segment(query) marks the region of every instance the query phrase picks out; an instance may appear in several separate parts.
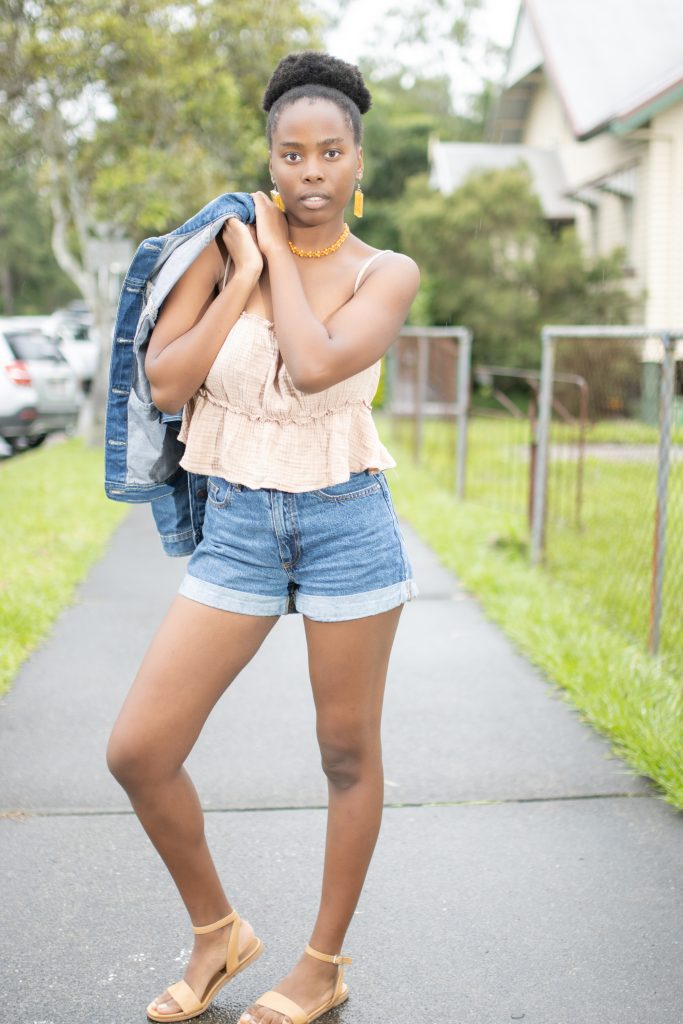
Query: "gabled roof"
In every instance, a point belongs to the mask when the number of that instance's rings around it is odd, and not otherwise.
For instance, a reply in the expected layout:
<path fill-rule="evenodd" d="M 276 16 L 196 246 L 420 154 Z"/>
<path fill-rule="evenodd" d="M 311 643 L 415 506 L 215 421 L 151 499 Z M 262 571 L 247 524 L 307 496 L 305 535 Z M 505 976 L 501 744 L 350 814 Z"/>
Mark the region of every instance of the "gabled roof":
<path fill-rule="evenodd" d="M 522 0 L 510 53 L 501 99 L 492 123 L 491 138 L 514 140 L 514 124 L 528 98 L 528 84 L 541 65 L 560 98 L 575 136 L 583 140 L 607 129 L 618 133 L 631 130 L 646 122 L 654 113 L 683 98 L 683 0 Z M 509 134 L 505 133 L 504 123 L 509 125 Z"/>
<path fill-rule="evenodd" d="M 567 190 L 567 183 L 557 154 L 553 151 L 522 145 L 497 145 L 474 143 L 454 143 L 431 141 L 429 150 L 431 170 L 430 177 L 430 186 L 448 195 L 461 185 L 470 173 L 476 170 L 500 169 L 514 166 L 521 160 L 528 166 L 532 179 L 534 192 L 539 196 L 545 217 L 550 220 L 571 221 L 575 219 L 575 206 L 563 195 Z"/>

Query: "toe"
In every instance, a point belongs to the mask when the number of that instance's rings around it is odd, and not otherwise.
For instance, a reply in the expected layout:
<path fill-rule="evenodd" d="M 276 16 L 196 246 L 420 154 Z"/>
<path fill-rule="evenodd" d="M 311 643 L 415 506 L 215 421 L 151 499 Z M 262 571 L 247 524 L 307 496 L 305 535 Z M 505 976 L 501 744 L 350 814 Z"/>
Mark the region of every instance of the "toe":
<path fill-rule="evenodd" d="M 171 1014 L 179 1012 L 180 1008 L 173 998 L 165 993 L 165 994 L 155 999 L 152 1004 L 152 1008 L 159 1014 Z"/>

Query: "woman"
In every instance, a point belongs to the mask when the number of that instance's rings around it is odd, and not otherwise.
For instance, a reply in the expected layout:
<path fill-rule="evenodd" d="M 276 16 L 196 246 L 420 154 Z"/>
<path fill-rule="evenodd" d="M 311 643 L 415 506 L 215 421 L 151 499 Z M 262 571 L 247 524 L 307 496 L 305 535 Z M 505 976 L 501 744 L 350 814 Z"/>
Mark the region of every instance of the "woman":
<path fill-rule="evenodd" d="M 186 271 L 167 298 L 149 342 L 145 366 L 156 406 L 169 412 L 185 406 L 180 437 L 186 444 L 181 466 L 209 477 L 204 537 L 190 559 L 180 590 L 145 656 L 110 738 L 108 763 L 169 870 L 190 915 L 196 938 L 184 978 L 156 998 L 146 1010 L 152 1021 L 183 1021 L 203 1012 L 226 981 L 257 959 L 262 947 L 251 926 L 234 911 L 222 887 L 205 840 L 201 807 L 183 764 L 215 702 L 254 655 L 281 613 L 303 613 L 323 770 L 329 783 L 328 826 L 321 901 L 309 944 L 292 971 L 243 1013 L 241 1024 L 304 1024 L 346 999 L 341 947 L 362 887 L 379 829 L 383 802 L 380 719 L 389 656 L 403 603 L 418 594 L 383 471 L 396 463 L 378 438 L 369 407 L 378 383 L 380 362 L 403 323 L 420 283 L 416 264 L 403 254 L 376 251 L 349 233 L 343 213 L 362 176 L 361 118 L 371 101 L 358 68 L 322 53 L 289 55 L 275 69 L 264 98 L 275 202 L 255 192 L 256 226 L 229 219 L 221 232 L 227 256 L 212 242 Z"/>

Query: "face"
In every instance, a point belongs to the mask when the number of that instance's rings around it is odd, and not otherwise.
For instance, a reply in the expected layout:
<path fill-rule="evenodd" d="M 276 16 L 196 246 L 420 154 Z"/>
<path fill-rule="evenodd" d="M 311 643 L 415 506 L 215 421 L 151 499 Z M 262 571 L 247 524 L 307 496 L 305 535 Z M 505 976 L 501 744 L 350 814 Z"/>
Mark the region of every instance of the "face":
<path fill-rule="evenodd" d="M 352 128 L 337 105 L 329 100 L 302 98 L 284 109 L 279 116 L 272 138 L 270 169 L 273 178 L 282 197 L 289 221 L 306 225 L 322 224 L 338 215 L 349 201 L 358 179 L 362 173 L 362 147 L 356 146 Z"/>

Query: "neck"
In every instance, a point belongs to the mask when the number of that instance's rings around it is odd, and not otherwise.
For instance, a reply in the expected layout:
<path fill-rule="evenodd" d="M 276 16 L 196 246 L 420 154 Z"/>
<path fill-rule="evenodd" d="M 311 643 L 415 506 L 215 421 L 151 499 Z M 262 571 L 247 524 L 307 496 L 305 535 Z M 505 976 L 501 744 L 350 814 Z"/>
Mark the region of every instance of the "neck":
<path fill-rule="evenodd" d="M 325 248 L 335 242 L 341 234 L 344 228 L 344 214 L 342 212 L 332 220 L 318 225 L 304 225 L 299 222 L 288 219 L 289 237 L 292 243 L 299 248 L 306 250 L 316 250 Z"/>

